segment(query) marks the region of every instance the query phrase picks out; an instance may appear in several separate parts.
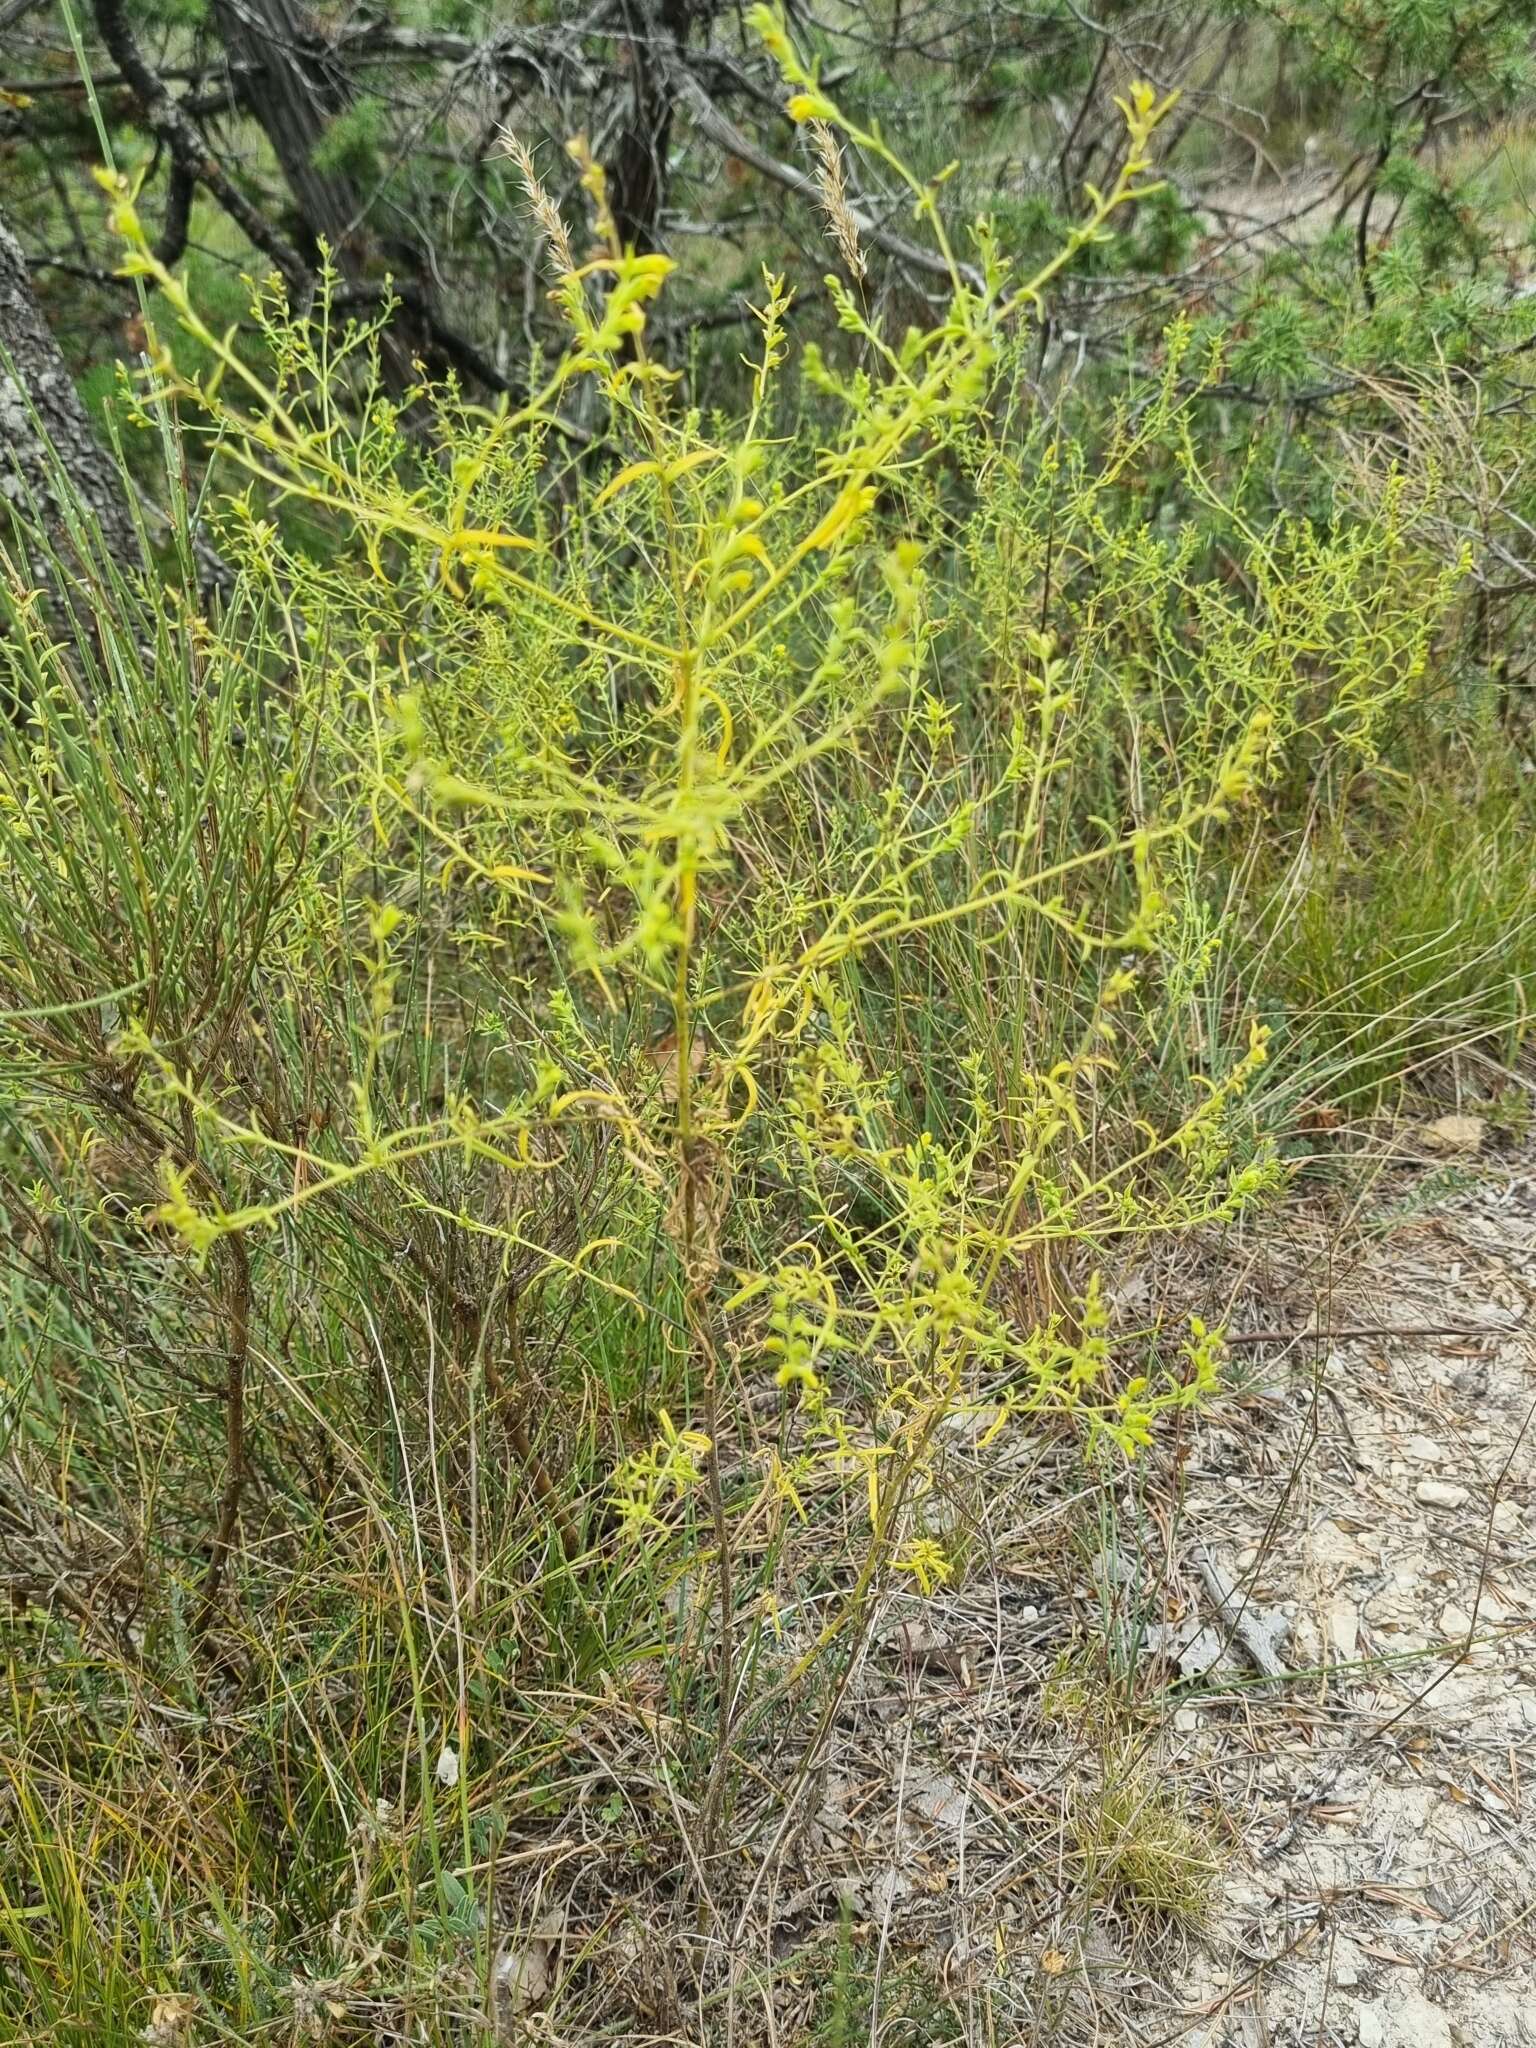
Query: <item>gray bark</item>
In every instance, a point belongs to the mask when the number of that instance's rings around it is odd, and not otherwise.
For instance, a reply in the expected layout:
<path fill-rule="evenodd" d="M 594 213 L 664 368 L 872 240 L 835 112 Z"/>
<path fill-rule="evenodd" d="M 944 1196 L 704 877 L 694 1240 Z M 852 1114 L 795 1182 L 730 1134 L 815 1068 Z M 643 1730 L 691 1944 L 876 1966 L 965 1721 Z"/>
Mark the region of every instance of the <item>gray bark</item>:
<path fill-rule="evenodd" d="M 23 532 L 40 520 L 51 544 L 60 551 L 70 550 L 67 524 L 57 488 L 61 474 L 98 521 L 108 550 L 124 569 L 139 561 L 139 542 L 117 466 L 97 440 L 69 370 L 41 311 L 23 251 L 0 215 L 0 459 L 0 492 Z"/>
<path fill-rule="evenodd" d="M 369 251 L 365 198 L 350 176 L 317 167 L 313 158 L 334 117 L 355 99 L 352 76 L 318 28 L 306 0 L 214 0 L 214 20 L 236 73 L 238 97 L 264 130 L 295 203 L 313 259 L 323 239 L 343 280 L 364 281 Z M 381 336 L 381 365 L 388 384 L 398 392 L 409 389 L 414 380 L 413 354 L 423 340 L 422 326 L 403 302 L 402 315 Z M 408 268 L 423 267 L 408 257 Z"/>
<path fill-rule="evenodd" d="M 317 167 L 312 159 L 333 117 L 353 98 L 350 77 L 328 51 L 307 8 L 297 0 L 215 0 L 214 21 L 237 72 L 239 95 L 265 131 L 310 237 L 327 240 L 342 274 L 357 273 L 364 202 L 352 179 Z"/>

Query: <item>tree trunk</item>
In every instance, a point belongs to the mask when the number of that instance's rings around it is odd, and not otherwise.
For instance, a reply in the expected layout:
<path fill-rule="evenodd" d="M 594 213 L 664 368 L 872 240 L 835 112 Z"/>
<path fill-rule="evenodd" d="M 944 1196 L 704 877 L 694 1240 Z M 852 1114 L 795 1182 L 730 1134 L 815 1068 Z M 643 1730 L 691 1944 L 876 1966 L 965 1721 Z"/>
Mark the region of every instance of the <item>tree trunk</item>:
<path fill-rule="evenodd" d="M 698 21 L 707 28 L 713 14 L 713 0 L 621 0 L 620 76 L 623 105 L 608 160 L 609 197 L 615 225 L 625 246 L 643 254 L 656 249 L 660 214 L 667 196 L 670 145 L 677 96 L 671 71 Z"/>
<path fill-rule="evenodd" d="M 70 550 L 67 525 L 56 485 L 61 474 L 97 519 L 109 553 L 125 568 L 139 562 L 139 542 L 117 466 L 99 444 L 72 377 L 42 313 L 23 251 L 0 215 L 0 440 L 0 492 L 22 531 L 41 524 L 54 550 Z"/>
<path fill-rule="evenodd" d="M 341 279 L 357 284 L 365 280 L 371 251 L 366 197 L 350 175 L 316 166 L 315 153 L 332 121 L 355 100 L 354 82 L 344 64 L 328 46 L 304 0 L 214 0 L 214 20 L 231 62 L 237 67 L 238 96 L 263 129 L 294 200 L 307 258 L 318 266 L 318 243 L 324 239 Z M 414 357 L 427 349 L 427 326 L 409 303 L 403 303 L 380 338 L 380 361 L 386 383 L 397 393 L 409 390 L 416 380 Z M 429 269 L 420 252 L 400 242 L 388 253 L 423 280 L 423 297 L 430 297 Z"/>
<path fill-rule="evenodd" d="M 363 201 L 350 177 L 315 166 L 314 154 L 335 115 L 345 110 L 353 95 L 348 77 L 328 54 L 307 10 L 296 0 L 215 0 L 214 20 L 237 75 L 239 96 L 264 131 L 290 190 L 310 246 L 305 253 L 313 262 L 318 241 L 325 238 L 343 275 L 356 275 L 360 268 Z"/>

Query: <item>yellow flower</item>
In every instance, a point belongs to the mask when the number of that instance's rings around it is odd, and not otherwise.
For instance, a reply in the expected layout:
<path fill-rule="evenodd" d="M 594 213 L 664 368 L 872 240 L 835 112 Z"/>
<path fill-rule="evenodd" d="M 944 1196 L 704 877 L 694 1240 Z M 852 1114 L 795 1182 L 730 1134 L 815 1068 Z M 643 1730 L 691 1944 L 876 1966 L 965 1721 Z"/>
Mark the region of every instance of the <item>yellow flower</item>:
<path fill-rule="evenodd" d="M 941 1546 L 932 1537 L 911 1540 L 894 1559 L 896 1569 L 910 1573 L 916 1580 L 920 1591 L 925 1598 L 953 1576 L 953 1569 Z"/>

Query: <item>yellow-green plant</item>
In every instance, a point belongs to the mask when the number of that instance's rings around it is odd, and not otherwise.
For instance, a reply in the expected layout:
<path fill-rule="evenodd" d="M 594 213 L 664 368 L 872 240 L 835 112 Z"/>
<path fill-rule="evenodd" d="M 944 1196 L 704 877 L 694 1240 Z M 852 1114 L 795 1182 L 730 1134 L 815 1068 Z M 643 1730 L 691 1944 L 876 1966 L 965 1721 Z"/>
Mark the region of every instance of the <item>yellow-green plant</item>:
<path fill-rule="evenodd" d="M 1267 773 L 1275 719 L 1262 702 L 1164 804 L 1099 823 L 1074 847 L 1049 851 L 1042 827 L 1086 709 L 1048 630 L 1026 634 L 1004 745 L 975 766 L 957 752 L 958 701 L 943 683 L 931 548 L 906 523 L 930 471 L 983 419 L 997 366 L 1057 272 L 1148 190 L 1150 140 L 1169 103 L 1139 85 L 1125 99 L 1125 161 L 1050 262 L 1019 280 L 985 222 L 975 226 L 976 269 L 955 257 L 937 199 L 819 88 L 776 18 L 758 11 L 797 120 L 823 122 L 906 181 L 951 275 L 944 317 L 893 340 L 835 277 L 827 291 L 860 360 L 847 374 L 812 365 L 837 408 L 837 430 L 808 462 L 775 430 L 789 294 L 765 274 L 743 418 L 705 422 L 648 346 L 648 318 L 672 265 L 619 244 L 598 164 L 573 143 L 592 208 L 597 253 L 579 264 L 564 233 L 548 234 L 571 345 L 526 404 L 487 414 L 440 389 L 386 401 L 367 369 L 370 332 L 259 297 L 269 370 L 212 330 L 148 244 L 126 185 L 109 180 L 127 264 L 218 366 L 195 382 L 160 349 L 140 401 L 205 423 L 242 486 L 223 518 L 229 548 L 287 619 L 294 664 L 357 840 L 334 853 L 342 920 L 320 919 L 339 966 L 364 986 L 349 1109 L 321 1139 L 278 1132 L 213 1074 L 193 1077 L 143 1018 L 119 1042 L 226 1175 L 167 1159 L 161 1216 L 196 1253 L 273 1232 L 366 1181 L 387 1181 L 410 1211 L 497 1244 L 526 1287 L 556 1276 L 680 1329 L 679 1392 L 698 1428 L 656 1414 L 657 1437 L 616 1464 L 610 1494 L 619 1519 L 658 1548 L 696 1498 L 718 1581 L 721 1727 L 735 1712 L 733 1559 L 740 1530 L 780 1525 L 830 1480 L 864 1504 L 863 1557 L 844 1600 L 793 1665 L 792 1679 L 865 1612 L 869 1590 L 891 1570 L 930 1590 L 952 1567 L 923 1507 L 944 1418 L 971 1407 L 996 1431 L 1025 1416 L 1133 1454 L 1163 1414 L 1210 1389 L 1218 1345 L 1201 1326 L 1162 1377 L 1118 1374 L 1093 1264 L 1106 1241 L 1232 1214 L 1273 1177 L 1242 1131 L 1241 1095 L 1266 1054 L 1263 1030 L 1175 1116 L 1108 1158 L 1090 1145 L 1096 1094 L 1114 1067 L 1121 1009 L 1166 914 L 1159 864 L 1248 801 Z M 945 1084 L 962 1108 L 960 1138 L 913 1126 L 869 1055 L 856 1012 L 861 979 L 895 976 L 955 933 L 1010 960 L 1033 928 L 1110 965 L 1073 1045 L 997 1086 L 980 1055 L 960 1054 Z M 495 1102 L 445 1081 L 440 1102 L 404 1119 L 387 1114 L 398 948 L 442 943 L 444 988 L 473 956 L 503 976 L 517 1085 Z M 525 1235 L 517 1196 L 474 1216 L 433 1195 L 431 1162 L 455 1157 L 513 1185 L 555 1175 L 577 1134 L 598 1132 L 621 1157 L 632 1215 L 655 1215 L 672 1254 L 667 1295 L 639 1296 L 612 1229 L 557 1249 Z M 727 1385 L 762 1364 L 785 1402 L 779 1440 L 756 1464 L 731 1455 Z M 1019 1275 L 1074 1254 L 1079 1281 L 1020 1292 Z M 298 514 L 333 532 L 318 557 L 291 538 Z M 342 936 L 371 898 L 361 954 Z M 530 202 L 553 215 L 529 166 Z"/>
<path fill-rule="evenodd" d="M 1233 1218 L 1272 1183 L 1270 1040 L 1242 982 L 1242 861 L 1336 782 L 1364 828 L 1392 717 L 1415 703 L 1460 565 L 1429 560 L 1391 478 L 1331 522 L 1262 521 L 1218 474 L 1202 424 L 1221 366 L 1197 328 L 1175 324 L 1157 376 L 1107 423 L 1041 397 L 1035 313 L 1053 274 L 1143 191 L 1158 102 L 1132 93 L 1127 164 L 1040 273 L 1020 280 L 986 226 L 953 243 L 938 183 L 907 186 L 952 284 L 940 316 L 900 336 L 833 279 L 819 349 L 792 350 L 787 285 L 766 277 L 733 411 L 704 412 L 652 342 L 668 266 L 617 245 L 598 168 L 578 143 L 593 236 L 567 230 L 523 157 L 571 344 L 501 410 L 376 376 L 373 327 L 260 287 L 238 348 L 147 250 L 126 186 L 111 201 L 156 317 L 191 328 L 193 376 L 158 354 L 136 400 L 173 452 L 207 451 L 205 505 L 234 584 L 217 607 L 190 605 L 191 531 L 176 488 L 173 572 L 164 584 L 110 563 L 61 610 L 7 569 L 0 671 L 14 716 L 0 732 L 0 1219 L 7 1311 L 0 1349 L 0 1563 L 17 1599 L 16 1828 L 0 1849 L 0 1933 L 20 1962 L 0 2009 L 64 2040 L 193 2011 L 243 2037 L 325 2018 L 375 2031 L 400 2011 L 457 2040 L 470 2003 L 495 2016 L 510 1832 L 553 1827 L 593 1752 L 616 1790 L 589 1818 L 619 1855 L 700 1874 L 683 1912 L 756 1848 L 736 1787 L 815 1766 L 879 1595 L 944 1596 L 979 1560 L 967 1488 L 999 1452 L 1021 1487 L 1020 1438 L 1076 1449 L 1109 1484 L 1217 1383 L 1221 1309 L 1128 1331 L 1113 1266 L 1142 1240 Z M 821 162 L 834 241 L 855 285 L 866 265 L 839 181 L 838 139 L 902 179 L 878 134 L 849 127 L 773 21 L 764 22 Z M 635 1743 L 678 1804 L 637 1812 Z"/>

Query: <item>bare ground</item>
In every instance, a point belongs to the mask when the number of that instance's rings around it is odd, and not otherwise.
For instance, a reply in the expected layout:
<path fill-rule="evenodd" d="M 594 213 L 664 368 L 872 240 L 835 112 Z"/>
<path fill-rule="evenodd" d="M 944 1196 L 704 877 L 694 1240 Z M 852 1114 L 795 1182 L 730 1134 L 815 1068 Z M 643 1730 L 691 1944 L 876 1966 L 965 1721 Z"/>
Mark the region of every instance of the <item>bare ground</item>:
<path fill-rule="evenodd" d="M 1095 1644 L 1104 1656 L 1104 1699 L 1082 1698 L 1034 1662 L 1035 1695 L 994 1716 L 1013 1737 L 993 1749 L 985 1706 L 945 1745 L 947 1773 L 907 1764 L 905 1811 L 956 1818 L 949 1969 L 957 1990 L 971 1968 L 962 2038 L 1328 2048 L 1497 2048 L 1536 2040 L 1536 1345 L 1536 1175 L 1530 1162 L 1452 1166 L 1415 1140 L 1376 1186 L 1347 1271 L 1331 1267 L 1341 1222 L 1324 1216 L 1265 1246 L 1240 1285 L 1236 1326 L 1256 1330 L 1461 1329 L 1476 1335 L 1363 1336 L 1254 1345 L 1236 1390 L 1201 1424 L 1178 1467 L 1098 1516 L 1100 1537 L 1079 1535 L 1075 1593 L 1051 1629 L 994 1586 L 992 1627 L 971 1616 L 972 1665 L 993 1672 L 992 1699 L 1031 1679 L 1019 1636 L 1037 1627 L 1080 1669 Z M 1181 1856 L 1197 1888 L 1202 1842 L 1221 1862 L 1204 1931 L 1182 1935 L 1160 1910 L 1159 1886 L 1179 1895 Z M 965 1883 L 964 1840 L 1002 1827 L 1011 1804 L 1016 1843 L 1036 1870 L 1017 1872 L 1021 1911 L 1009 1912 L 1009 1859 Z M 909 1623 L 919 1642 L 967 1638 L 959 1598 Z M 1062 1755 L 1051 1729 L 1077 1705 L 1078 1744 Z M 1154 1284 L 1131 1275 L 1128 1306 Z M 1005 1560 L 1016 1532 L 992 1531 Z"/>
<path fill-rule="evenodd" d="M 1186 1505 L 1186 1528 L 1231 1545 L 1255 1600 L 1290 1619 L 1289 1664 L 1314 1672 L 1267 1694 L 1205 1699 L 1174 1714 L 1179 1767 L 1210 1772 L 1242 1832 L 1211 1935 L 1191 1959 L 1169 2017 L 1191 2017 L 1190 2048 L 1232 2043 L 1360 2044 L 1360 2048 L 1490 2048 L 1536 2040 L 1536 1645 L 1535 1350 L 1529 1311 L 1536 1282 L 1536 1180 L 1527 1164 L 1481 1171 L 1475 1184 L 1380 1237 L 1333 1294 L 1334 1323 L 1463 1325 L 1498 1337 L 1346 1341 L 1277 1367 L 1257 1430 L 1217 1421 L 1204 1434 Z M 1381 1192 L 1412 1194 L 1411 1167 Z"/>

